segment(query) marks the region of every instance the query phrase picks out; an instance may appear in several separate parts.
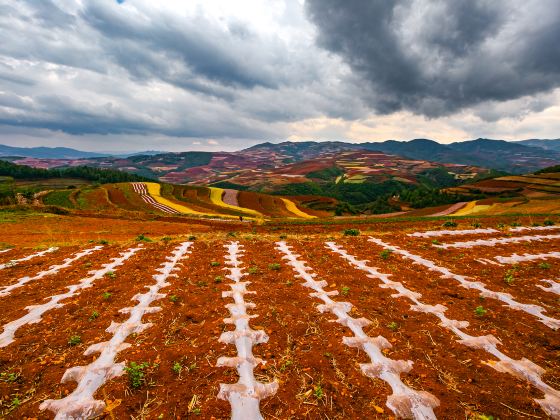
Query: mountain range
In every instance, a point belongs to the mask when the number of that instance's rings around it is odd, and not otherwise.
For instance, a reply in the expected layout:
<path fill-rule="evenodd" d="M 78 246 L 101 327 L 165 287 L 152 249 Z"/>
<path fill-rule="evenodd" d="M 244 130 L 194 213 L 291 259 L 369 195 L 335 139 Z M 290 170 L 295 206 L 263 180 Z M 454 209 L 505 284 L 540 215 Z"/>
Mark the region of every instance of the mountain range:
<path fill-rule="evenodd" d="M 519 142 L 511 142 L 500 140 L 482 139 L 444 144 L 428 139 L 416 139 L 406 142 L 391 140 L 380 142 L 352 143 L 336 142 L 302 142 L 264 143 L 253 147 L 247 150 L 255 149 L 277 151 L 291 155 L 298 159 L 311 159 L 326 151 L 345 150 L 362 150 L 377 151 L 410 159 L 415 159 L 443 163 L 470 165 L 515 173 L 524 173 L 529 172 L 557 164 L 560 160 L 560 140 L 530 140 Z"/>
<path fill-rule="evenodd" d="M 0 159 L 9 160 L 18 164 L 44 168 L 58 168 L 82 166 L 117 169 L 176 184 L 219 185 L 231 188 L 261 191 L 286 191 L 285 186 L 291 184 L 319 183 L 329 182 L 338 184 L 377 183 L 393 180 L 404 183 L 417 183 L 420 177 L 430 176 L 439 169 L 439 178 L 443 175 L 459 180 L 477 177 L 492 169 L 517 174 L 533 172 L 542 168 L 560 164 L 560 140 L 529 140 L 518 142 L 484 139 L 443 144 L 427 139 L 416 139 L 405 142 L 390 140 L 382 142 L 350 143 L 339 141 L 267 142 L 236 152 L 196 152 L 166 153 L 150 152 L 125 156 L 106 156 L 64 148 L 12 148 L 5 146 L 0 147 Z"/>
<path fill-rule="evenodd" d="M 102 157 L 114 156 L 116 154 L 81 151 L 73 148 L 61 147 L 19 147 L 4 145 L 0 145 L 0 158 L 5 157 L 27 157 L 41 159 L 78 159 Z M 117 154 L 116 156 L 128 157 L 139 154 L 146 155 L 151 155 L 165 153 L 164 151 L 145 151 L 143 152 L 139 152 L 127 154 Z"/>

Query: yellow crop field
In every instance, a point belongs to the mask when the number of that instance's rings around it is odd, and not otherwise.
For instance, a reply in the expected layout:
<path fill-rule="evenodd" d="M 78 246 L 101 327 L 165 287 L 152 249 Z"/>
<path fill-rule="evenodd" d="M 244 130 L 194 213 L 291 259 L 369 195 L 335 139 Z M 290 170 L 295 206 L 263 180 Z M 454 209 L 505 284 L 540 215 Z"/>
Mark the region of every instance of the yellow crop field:
<path fill-rule="evenodd" d="M 468 203 L 462 208 L 456 212 L 451 215 L 457 216 L 461 216 L 470 214 L 475 207 L 476 205 L 476 201 L 472 201 Z"/>
<path fill-rule="evenodd" d="M 478 215 L 486 215 L 491 216 L 516 213 L 526 214 L 537 213 L 548 213 L 555 214 L 560 213 L 560 202 L 557 200 L 545 200 L 533 199 L 525 203 L 513 202 L 499 202 L 488 205 L 477 205 L 475 201 L 469 202 L 465 207 L 450 215 L 455 216 Z"/>
<path fill-rule="evenodd" d="M 560 211 L 560 202 L 557 200 L 541 200 L 535 199 L 523 204 L 507 203 L 498 203 L 492 206 L 492 208 L 484 214 L 493 215 L 498 215 L 512 213 L 530 214 L 533 213 L 543 213 L 558 214 Z"/>
<path fill-rule="evenodd" d="M 213 187 L 209 187 L 210 191 L 210 199 L 212 203 L 218 206 L 232 210 L 238 211 L 244 213 L 249 214 L 257 218 L 262 218 L 263 216 L 261 213 L 255 210 L 247 208 L 235 206 L 225 203 L 222 199 L 223 194 L 224 190 L 221 188 Z"/>
<path fill-rule="evenodd" d="M 307 219 L 316 218 L 316 216 L 313 216 L 306 213 L 300 210 L 295 204 L 295 203 L 288 199 L 282 198 L 287 210 L 296 215 L 299 217 L 305 218 Z"/>
<path fill-rule="evenodd" d="M 155 200 L 159 203 L 165 205 L 185 214 L 201 215 L 212 216 L 218 216 L 215 214 L 210 214 L 198 212 L 187 207 L 176 203 L 169 200 L 161 196 L 161 185 L 157 183 L 147 182 L 145 184 L 150 195 Z"/>

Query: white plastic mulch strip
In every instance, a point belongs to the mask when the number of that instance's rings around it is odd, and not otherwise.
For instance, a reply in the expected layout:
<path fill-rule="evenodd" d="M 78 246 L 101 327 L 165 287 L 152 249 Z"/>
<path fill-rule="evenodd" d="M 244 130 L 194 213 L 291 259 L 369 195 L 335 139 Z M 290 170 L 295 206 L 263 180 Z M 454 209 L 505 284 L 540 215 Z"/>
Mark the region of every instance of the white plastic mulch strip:
<path fill-rule="evenodd" d="M 433 408 L 439 405 L 438 398 L 427 392 L 414 390 L 401 381 L 400 374 L 411 371 L 413 362 L 408 360 L 395 360 L 388 358 L 384 355 L 383 350 L 391 348 L 391 344 L 382 336 L 371 338 L 363 331 L 363 327 L 369 325 L 370 321 L 364 318 L 354 318 L 348 314 L 352 309 L 353 305 L 348 302 L 339 302 L 332 300 L 330 296 L 334 296 L 338 294 L 337 290 L 328 292 L 323 289 L 328 283 L 323 280 L 317 281 L 313 278 L 317 276 L 304 261 L 298 259 L 299 255 L 293 253 L 285 241 L 276 243 L 276 249 L 285 255 L 283 257 L 293 269 L 297 276 L 304 280 L 303 286 L 310 288 L 314 291 L 311 296 L 321 299 L 324 303 L 317 307 L 321 313 L 329 312 L 337 317 L 337 322 L 347 327 L 353 332 L 355 336 L 343 338 L 343 343 L 351 347 L 355 347 L 365 352 L 369 356 L 371 363 L 361 364 L 361 370 L 366 376 L 383 380 L 391 387 L 393 393 L 387 399 L 386 406 L 393 411 L 397 417 L 420 419 L 436 419 Z"/>
<path fill-rule="evenodd" d="M 488 289 L 484 283 L 476 281 L 471 281 L 469 277 L 455 274 L 446 268 L 438 266 L 433 262 L 411 253 L 396 246 L 388 244 L 378 238 L 369 237 L 368 241 L 389 249 L 407 259 L 411 260 L 416 264 L 422 265 L 431 271 L 435 271 L 441 273 L 443 278 L 453 279 L 459 282 L 462 287 L 479 291 L 481 297 L 496 299 L 502 301 L 509 307 L 515 310 L 520 310 L 538 318 L 540 322 L 555 330 L 560 328 L 560 320 L 549 317 L 543 314 L 546 310 L 542 306 L 531 304 L 518 303 L 510 294 L 502 292 L 495 292 Z"/>
<path fill-rule="evenodd" d="M 61 399 L 53 399 L 44 401 L 40 406 L 41 411 L 47 409 L 57 414 L 54 419 L 87 419 L 96 417 L 103 414 L 106 406 L 104 401 L 95 399 L 94 396 L 98 389 L 108 381 L 123 374 L 125 362 L 115 363 L 115 359 L 119 352 L 131 346 L 126 340 L 131 334 L 138 334 L 150 327 L 152 323 L 142 323 L 143 315 L 158 312 L 162 308 L 149 306 L 155 301 L 164 298 L 165 294 L 158 292 L 171 284 L 166 281 L 169 277 L 176 276 L 173 272 L 178 270 L 179 262 L 188 256 L 192 242 L 184 242 L 178 246 L 157 271 L 160 272 L 152 277 L 157 281 L 152 286 L 146 286 L 148 292 L 136 295 L 131 299 L 139 302 L 136 306 L 120 309 L 120 313 L 129 314 L 129 318 L 121 323 L 112 322 L 106 331 L 113 334 L 112 338 L 108 341 L 96 343 L 88 347 L 84 353 L 85 357 L 99 352 L 99 357 L 87 366 L 77 366 L 67 369 L 61 380 L 62 384 L 73 380 L 79 384 L 73 392 Z"/>
<path fill-rule="evenodd" d="M 412 237 L 417 237 L 426 238 L 435 237 L 456 235 L 457 236 L 463 235 L 478 234 L 483 234 L 498 233 L 499 231 L 495 229 L 489 228 L 484 229 L 480 228 L 475 229 L 461 230 L 443 230 L 433 231 L 417 232 L 406 235 Z"/>
<path fill-rule="evenodd" d="M 17 265 L 22 262 L 28 261 L 34 258 L 43 256 L 43 255 L 54 252 L 55 251 L 59 249 L 56 247 L 51 247 L 47 249 L 33 254 L 31 254 L 25 257 L 18 259 L 11 260 L 6 263 L 0 264 L 0 270 L 10 267 L 16 266 Z"/>
<path fill-rule="evenodd" d="M 339 255 L 354 267 L 367 273 L 367 277 L 379 280 L 383 283 L 380 287 L 392 289 L 398 292 L 390 296 L 396 298 L 403 297 L 412 301 L 411 309 L 415 311 L 435 315 L 440 321 L 440 326 L 452 332 L 459 338 L 458 342 L 472 348 L 483 350 L 496 357 L 499 361 L 488 361 L 482 362 L 500 372 L 511 374 L 517 378 L 528 382 L 545 394 L 544 399 L 534 399 L 548 415 L 556 419 L 560 418 L 560 392 L 543 382 L 542 375 L 546 372 L 543 368 L 525 358 L 518 360 L 513 359 L 501 352 L 496 346 L 502 343 L 493 335 L 477 336 L 472 336 L 461 330 L 469 326 L 469 322 L 450 319 L 445 316 L 445 312 L 448 308 L 442 304 L 431 305 L 421 302 L 421 294 L 407 289 L 402 283 L 390 280 L 390 274 L 381 273 L 377 269 L 367 265 L 368 260 L 359 260 L 346 252 L 343 248 L 338 246 L 333 242 L 326 242 L 327 248 Z"/>
<path fill-rule="evenodd" d="M 14 290 L 21 287 L 30 282 L 34 281 L 39 280 L 47 276 L 53 275 L 57 273 L 61 270 L 69 267 L 76 261 L 94 252 L 103 248 L 102 246 L 95 246 L 95 247 L 79 252 L 75 254 L 71 257 L 64 260 L 62 264 L 50 266 L 48 269 L 40 272 L 34 276 L 26 276 L 19 279 L 16 283 L 0 288 L 0 297 L 8 296 Z"/>
<path fill-rule="evenodd" d="M 522 255 L 514 254 L 510 256 L 506 257 L 502 256 L 498 256 L 494 257 L 497 261 L 503 264 L 516 264 L 522 262 L 532 261 L 537 260 L 553 258 L 560 259 L 560 252 L 551 251 L 553 252 L 534 254 L 529 254 L 527 253 Z"/>
<path fill-rule="evenodd" d="M 52 309 L 59 308 L 66 305 L 60 301 L 76 296 L 84 289 L 91 287 L 95 281 L 102 278 L 109 272 L 113 271 L 140 250 L 141 250 L 143 245 L 141 244 L 122 253 L 119 257 L 113 258 L 111 263 L 105 264 L 98 270 L 89 271 L 90 276 L 81 280 L 76 284 L 67 287 L 67 292 L 49 297 L 46 303 L 38 305 L 33 305 L 26 307 L 28 313 L 20 318 L 8 323 L 3 326 L 3 331 L 0 335 L 0 348 L 6 347 L 13 342 L 15 333 L 22 325 L 40 323 L 43 314 Z"/>
<path fill-rule="evenodd" d="M 550 286 L 546 287 L 541 285 L 537 285 L 537 288 L 538 287 L 545 291 L 560 295 L 560 283 L 553 280 L 545 279 L 544 279 L 540 281 L 546 283 Z"/>
<path fill-rule="evenodd" d="M 2 254 L 8 252 L 12 250 L 12 248 L 10 248 L 6 249 L 0 250 L 0 254 Z"/>
<path fill-rule="evenodd" d="M 150 196 L 146 186 L 144 183 L 131 183 L 134 191 L 140 195 L 144 202 L 151 205 L 159 210 L 166 213 L 173 214 L 180 214 L 180 212 L 170 207 L 163 204 L 157 202 L 154 198 Z"/>
<path fill-rule="evenodd" d="M 260 400 L 275 394 L 278 388 L 278 382 L 264 383 L 258 382 L 254 375 L 254 368 L 261 363 L 266 363 L 259 358 L 254 357 L 252 350 L 254 344 L 267 343 L 269 338 L 263 330 L 253 330 L 249 325 L 249 320 L 257 316 L 247 314 L 247 310 L 255 307 L 254 303 L 244 301 L 244 295 L 256 293 L 245 289 L 250 282 L 241 280 L 245 275 L 242 270 L 239 257 L 243 255 L 242 246 L 237 242 L 231 242 L 226 245 L 227 253 L 225 260 L 225 270 L 230 272 L 225 276 L 232 281 L 231 291 L 222 292 L 222 298 L 232 297 L 235 302 L 226 305 L 231 317 L 224 319 L 225 324 L 235 324 L 235 330 L 222 333 L 219 341 L 228 344 L 235 344 L 237 351 L 237 357 L 220 357 L 217 362 L 217 366 L 236 368 L 240 378 L 236 384 L 221 384 L 218 398 L 229 401 L 231 406 L 231 418 L 235 420 L 249 420 L 263 419 L 259 406 Z"/>
<path fill-rule="evenodd" d="M 554 234 L 552 235 L 530 235 L 515 237 L 485 239 L 471 240 L 473 241 L 456 242 L 444 244 L 433 245 L 433 246 L 444 249 L 455 248 L 469 248 L 477 246 L 494 246 L 502 244 L 513 243 L 526 242 L 539 241 L 551 239 L 560 239 L 560 234 Z"/>
<path fill-rule="evenodd" d="M 509 229 L 511 233 L 512 232 L 533 231 L 542 231 L 555 230 L 560 229 L 560 226 L 537 226 L 525 227 L 521 226 L 519 227 L 514 227 Z"/>
<path fill-rule="evenodd" d="M 133 190 L 137 193 L 143 195 L 143 194 L 147 194 L 147 189 L 144 183 L 132 183 Z"/>

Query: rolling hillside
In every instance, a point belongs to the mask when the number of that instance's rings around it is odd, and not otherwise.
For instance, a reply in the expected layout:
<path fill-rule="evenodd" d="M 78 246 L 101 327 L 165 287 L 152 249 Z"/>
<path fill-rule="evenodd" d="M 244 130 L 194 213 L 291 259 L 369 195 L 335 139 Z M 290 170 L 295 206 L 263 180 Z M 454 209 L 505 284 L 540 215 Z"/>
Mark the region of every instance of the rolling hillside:
<path fill-rule="evenodd" d="M 470 202 L 454 214 L 459 216 L 480 214 L 489 215 L 494 215 L 512 213 L 560 213 L 560 172 L 543 172 L 539 173 L 500 177 L 446 189 L 447 192 L 465 195 L 484 193 L 488 198 Z"/>
<path fill-rule="evenodd" d="M 305 159 L 310 159 L 335 150 L 364 150 L 377 151 L 414 160 L 423 160 L 442 163 L 449 163 L 483 167 L 515 173 L 525 173 L 533 171 L 560 163 L 560 152 L 552 150 L 544 150 L 540 144 L 521 144 L 521 142 L 509 142 L 501 140 L 479 139 L 447 144 L 443 144 L 427 139 L 416 139 L 409 141 L 398 141 L 390 140 L 382 142 L 351 143 L 335 142 L 306 142 L 298 143 L 286 142 L 275 144 L 267 143 L 248 149 L 255 151 L 267 151 L 271 153 L 282 153 L 293 158 L 301 157 Z"/>
<path fill-rule="evenodd" d="M 43 191 L 38 195 L 42 204 L 65 208 L 76 214 L 104 212 L 102 213 L 132 217 L 134 213 L 211 218 L 217 218 L 237 220 L 241 217 L 248 220 L 261 220 L 273 218 L 309 218 L 322 217 L 330 215 L 327 211 L 314 209 L 305 205 L 310 199 L 293 197 L 277 197 L 259 193 L 191 186 L 183 186 L 167 184 L 134 182 L 98 185 L 84 185 L 79 187 L 61 188 Z"/>
<path fill-rule="evenodd" d="M 29 158 L 14 160 L 15 164 L 44 168 L 66 168 L 81 165 L 86 165 L 98 168 L 109 168 L 133 173 L 168 183 L 199 185 L 213 185 L 253 191 L 272 192 L 280 190 L 286 185 L 302 183 L 332 181 L 347 183 L 360 183 L 366 181 L 377 183 L 392 179 L 411 184 L 418 183 L 418 176 L 428 170 L 442 168 L 458 179 L 468 179 L 485 172 L 484 168 L 452 163 L 436 163 L 424 160 L 409 159 L 384 153 L 364 150 L 346 150 L 342 147 L 332 147 L 327 144 L 310 144 L 309 148 L 296 143 L 292 145 L 297 149 L 292 152 L 277 147 L 251 148 L 237 153 L 221 153 L 197 152 L 171 153 L 152 156 L 143 155 L 126 158 L 107 158 L 68 160 L 37 159 Z"/>

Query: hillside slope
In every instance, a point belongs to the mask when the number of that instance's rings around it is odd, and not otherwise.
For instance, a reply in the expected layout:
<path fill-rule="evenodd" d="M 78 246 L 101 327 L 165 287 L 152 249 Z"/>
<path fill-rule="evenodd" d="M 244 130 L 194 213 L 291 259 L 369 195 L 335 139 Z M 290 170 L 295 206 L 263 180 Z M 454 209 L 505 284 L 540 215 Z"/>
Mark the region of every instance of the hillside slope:
<path fill-rule="evenodd" d="M 42 204 L 62 207 L 77 213 L 94 213 L 102 211 L 107 214 L 130 216 L 134 213 L 145 213 L 155 215 L 165 215 L 213 218 L 256 220 L 274 218 L 313 218 L 319 216 L 329 216 L 330 212 L 310 209 L 302 203 L 306 201 L 295 198 L 277 197 L 252 192 L 228 191 L 216 188 L 171 185 L 151 182 L 136 182 L 98 185 L 85 185 L 78 187 L 56 189 L 43 191 L 39 196 Z"/>

